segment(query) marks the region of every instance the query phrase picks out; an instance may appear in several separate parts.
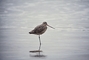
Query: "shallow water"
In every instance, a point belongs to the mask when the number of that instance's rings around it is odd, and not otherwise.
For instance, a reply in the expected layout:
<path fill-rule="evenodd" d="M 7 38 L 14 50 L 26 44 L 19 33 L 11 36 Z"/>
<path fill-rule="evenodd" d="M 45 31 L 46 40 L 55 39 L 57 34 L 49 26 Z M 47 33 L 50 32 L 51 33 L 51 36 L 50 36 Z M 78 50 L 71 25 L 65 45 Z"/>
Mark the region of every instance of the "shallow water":
<path fill-rule="evenodd" d="M 29 60 L 29 59 L 33 60 L 37 60 L 41 59 L 46 60 L 53 60 L 55 59 L 60 60 L 58 59 L 65 60 L 87 60 L 89 59 L 88 55 L 89 57 L 89 39 L 88 41 L 89 37 L 89 31 L 62 31 L 52 30 L 48 29 L 46 33 L 44 33 L 41 37 L 42 44 L 41 46 L 41 50 L 44 52 L 40 52 L 40 56 L 39 57 L 39 53 L 34 53 L 28 52 L 34 50 L 39 50 L 39 43 L 38 36 L 34 35 L 29 35 L 28 32 L 30 29 L 22 29 L 6 28 L 2 28 L 4 29 L 0 29 L 0 34 L 3 34 L 1 35 L 0 36 L 0 60 Z"/>
<path fill-rule="evenodd" d="M 0 0 L 0 60 L 40 60 L 38 59 L 43 60 L 89 60 L 89 0 L 54 0 L 18 0 Z M 36 35 L 30 35 L 28 32 L 30 31 L 36 26 L 40 24 L 45 21 L 50 25 L 56 29 L 52 29 L 48 27 L 47 31 L 41 36 L 41 40 L 42 42 L 41 48 L 39 43 L 38 36 Z M 44 52 L 36 52 L 39 51 L 39 46 L 41 51 L 42 50 Z M 30 52 L 28 51 L 32 51 L 35 53 Z"/>

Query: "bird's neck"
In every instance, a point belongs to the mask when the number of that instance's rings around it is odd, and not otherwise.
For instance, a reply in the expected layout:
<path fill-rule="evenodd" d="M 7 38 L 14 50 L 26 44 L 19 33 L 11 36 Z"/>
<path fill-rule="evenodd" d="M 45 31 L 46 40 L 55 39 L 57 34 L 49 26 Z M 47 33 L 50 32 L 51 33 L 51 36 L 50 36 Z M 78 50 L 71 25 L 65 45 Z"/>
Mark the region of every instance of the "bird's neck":
<path fill-rule="evenodd" d="M 46 24 L 42 24 L 44 26 L 48 26 Z"/>

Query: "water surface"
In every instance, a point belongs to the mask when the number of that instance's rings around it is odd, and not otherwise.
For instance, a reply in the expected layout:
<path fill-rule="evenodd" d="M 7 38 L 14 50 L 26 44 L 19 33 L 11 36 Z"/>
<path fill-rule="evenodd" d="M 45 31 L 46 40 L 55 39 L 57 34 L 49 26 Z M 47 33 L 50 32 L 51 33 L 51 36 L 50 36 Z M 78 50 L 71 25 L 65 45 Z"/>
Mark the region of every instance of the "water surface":
<path fill-rule="evenodd" d="M 40 60 L 38 59 L 43 60 L 89 60 L 89 1 L 87 0 L 66 0 L 68 1 L 62 0 L 36 0 L 17 0 L 19 1 L 13 0 L 0 0 L 0 60 Z M 37 35 L 30 35 L 28 32 L 30 31 L 36 26 L 40 24 L 45 21 L 49 23 L 48 24 L 54 27 L 56 29 L 52 29 L 48 27 L 47 31 L 41 36 L 41 38 L 42 44 L 40 48 L 38 37 Z M 39 57 L 39 53 L 32 53 L 28 51 L 30 51 L 39 50 L 39 46 L 41 51 L 42 50 L 44 52 L 40 52 L 40 56 Z"/>

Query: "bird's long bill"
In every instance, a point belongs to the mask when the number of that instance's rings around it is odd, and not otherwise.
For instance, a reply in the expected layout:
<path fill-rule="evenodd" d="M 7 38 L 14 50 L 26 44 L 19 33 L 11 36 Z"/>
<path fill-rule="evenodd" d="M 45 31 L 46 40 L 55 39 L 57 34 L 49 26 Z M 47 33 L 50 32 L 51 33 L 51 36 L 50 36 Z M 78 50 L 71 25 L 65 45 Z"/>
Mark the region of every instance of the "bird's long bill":
<path fill-rule="evenodd" d="M 46 26 L 48 26 L 54 29 L 55 29 L 55 28 L 49 25 Z"/>

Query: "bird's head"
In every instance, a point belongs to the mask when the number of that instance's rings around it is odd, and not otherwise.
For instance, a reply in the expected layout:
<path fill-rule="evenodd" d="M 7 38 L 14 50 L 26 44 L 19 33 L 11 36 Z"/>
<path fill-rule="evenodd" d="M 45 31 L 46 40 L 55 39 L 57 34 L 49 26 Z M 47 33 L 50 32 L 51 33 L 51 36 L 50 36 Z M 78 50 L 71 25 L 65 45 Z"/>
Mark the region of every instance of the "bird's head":
<path fill-rule="evenodd" d="M 43 22 L 43 24 L 52 28 L 54 29 L 56 29 L 47 24 L 47 22 Z"/>
<path fill-rule="evenodd" d="M 47 22 L 43 22 L 43 24 L 47 25 Z"/>

